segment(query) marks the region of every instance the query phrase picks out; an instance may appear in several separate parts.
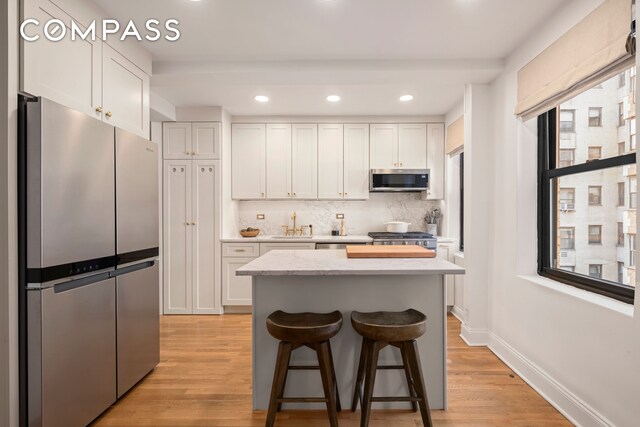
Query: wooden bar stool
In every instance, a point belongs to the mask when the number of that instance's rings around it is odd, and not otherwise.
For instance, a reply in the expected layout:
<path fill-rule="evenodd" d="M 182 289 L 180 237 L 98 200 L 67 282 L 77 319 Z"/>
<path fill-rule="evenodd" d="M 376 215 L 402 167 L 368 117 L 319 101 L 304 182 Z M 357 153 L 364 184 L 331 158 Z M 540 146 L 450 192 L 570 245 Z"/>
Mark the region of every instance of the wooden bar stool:
<path fill-rule="evenodd" d="M 325 314 L 313 313 L 286 313 L 282 311 L 276 311 L 268 316 L 266 323 L 269 333 L 275 338 L 280 340 L 266 423 L 267 427 L 273 426 L 277 412 L 281 410 L 282 403 L 298 403 L 321 402 L 326 403 L 331 427 L 338 427 L 337 412 L 341 410 L 333 359 L 329 340 L 337 334 L 341 328 L 343 320 L 342 315 L 339 311 Z M 288 370 L 316 370 L 320 371 L 325 398 L 301 397 L 284 397 L 284 392 Z M 304 346 L 316 351 L 319 362 L 319 366 L 299 366 L 289 365 L 292 351 Z"/>
<path fill-rule="evenodd" d="M 356 411 L 358 400 L 361 404 L 361 427 L 368 426 L 372 402 L 391 402 L 398 401 L 411 402 L 414 412 L 419 406 L 424 426 L 432 426 L 427 397 L 416 340 L 426 332 L 426 316 L 418 311 L 411 309 L 402 312 L 384 312 L 362 313 L 355 311 L 351 313 L 351 320 L 354 330 L 363 337 L 358 369 L 351 410 Z M 373 397 L 373 391 L 377 369 L 400 369 L 404 370 L 410 394 L 408 397 Z M 403 361 L 403 365 L 388 365 L 378 366 L 378 359 L 379 351 L 389 345 L 400 349 Z M 364 392 L 360 391 L 364 381 Z"/>

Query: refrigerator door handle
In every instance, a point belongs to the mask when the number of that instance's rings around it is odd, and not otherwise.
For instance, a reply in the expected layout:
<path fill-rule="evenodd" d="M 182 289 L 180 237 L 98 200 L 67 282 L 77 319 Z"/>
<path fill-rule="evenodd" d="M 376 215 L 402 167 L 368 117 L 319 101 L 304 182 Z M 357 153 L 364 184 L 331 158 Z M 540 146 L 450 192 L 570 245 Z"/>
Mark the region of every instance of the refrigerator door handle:
<path fill-rule="evenodd" d="M 154 259 L 141 260 L 133 262 L 129 264 L 126 264 L 111 272 L 111 277 L 117 277 L 126 274 L 141 270 L 152 267 L 157 263 L 157 258 L 152 258 Z"/>
<path fill-rule="evenodd" d="M 57 294 L 70 291 L 76 289 L 97 283 L 103 281 L 110 279 L 110 275 L 109 271 L 104 273 L 96 274 L 91 276 L 78 279 L 58 284 L 53 287 L 54 293 Z"/>

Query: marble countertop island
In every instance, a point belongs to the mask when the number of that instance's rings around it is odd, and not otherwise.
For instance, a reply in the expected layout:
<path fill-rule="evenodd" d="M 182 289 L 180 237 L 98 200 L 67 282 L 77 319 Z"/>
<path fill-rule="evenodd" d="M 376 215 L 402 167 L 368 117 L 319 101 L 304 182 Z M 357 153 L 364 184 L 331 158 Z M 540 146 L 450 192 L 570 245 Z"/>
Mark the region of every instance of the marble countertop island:
<path fill-rule="evenodd" d="M 324 235 L 291 237 L 289 236 L 265 235 L 260 235 L 256 237 L 245 238 L 241 236 L 228 237 L 220 239 L 222 243 L 293 243 L 297 242 L 302 243 L 370 243 L 374 240 L 371 237 L 362 235 L 336 236 Z"/>
<path fill-rule="evenodd" d="M 353 259 L 347 258 L 346 250 L 329 250 L 315 251 L 293 250 L 274 250 L 238 269 L 236 274 L 240 276 L 324 276 L 357 275 L 423 275 L 464 274 L 464 268 L 440 258 L 391 258 Z"/>

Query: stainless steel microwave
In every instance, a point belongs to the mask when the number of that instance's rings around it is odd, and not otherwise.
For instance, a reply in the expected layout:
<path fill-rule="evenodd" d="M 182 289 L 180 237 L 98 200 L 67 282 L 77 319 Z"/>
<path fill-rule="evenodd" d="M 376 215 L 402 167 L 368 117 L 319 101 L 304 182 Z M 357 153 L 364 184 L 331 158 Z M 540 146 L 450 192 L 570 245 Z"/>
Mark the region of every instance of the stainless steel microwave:
<path fill-rule="evenodd" d="M 429 169 L 372 169 L 370 173 L 370 192 L 419 192 L 428 190 L 430 183 L 430 174 Z"/>

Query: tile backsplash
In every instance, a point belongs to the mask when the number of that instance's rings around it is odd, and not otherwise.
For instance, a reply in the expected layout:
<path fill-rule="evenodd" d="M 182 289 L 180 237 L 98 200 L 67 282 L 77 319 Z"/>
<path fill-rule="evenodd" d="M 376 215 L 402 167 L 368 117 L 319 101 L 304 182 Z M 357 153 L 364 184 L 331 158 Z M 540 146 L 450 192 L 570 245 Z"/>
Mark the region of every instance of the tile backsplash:
<path fill-rule="evenodd" d="M 291 216 L 294 210 L 297 215 L 297 224 L 302 225 L 312 224 L 315 235 L 329 235 L 332 229 L 340 229 L 340 220 L 336 219 L 336 214 L 344 214 L 347 234 L 352 235 L 364 235 L 372 231 L 386 231 L 385 221 L 403 221 L 410 222 L 409 231 L 426 231 L 426 225 L 423 218 L 428 210 L 435 207 L 440 207 L 440 201 L 422 201 L 418 193 L 372 193 L 369 200 L 363 201 L 249 201 L 239 202 L 239 221 L 242 228 L 251 227 L 260 228 L 263 235 L 282 235 L 282 225 L 292 225 Z M 259 214 L 265 214 L 265 220 L 259 220 L 255 218 Z"/>

